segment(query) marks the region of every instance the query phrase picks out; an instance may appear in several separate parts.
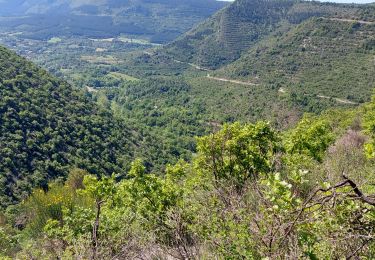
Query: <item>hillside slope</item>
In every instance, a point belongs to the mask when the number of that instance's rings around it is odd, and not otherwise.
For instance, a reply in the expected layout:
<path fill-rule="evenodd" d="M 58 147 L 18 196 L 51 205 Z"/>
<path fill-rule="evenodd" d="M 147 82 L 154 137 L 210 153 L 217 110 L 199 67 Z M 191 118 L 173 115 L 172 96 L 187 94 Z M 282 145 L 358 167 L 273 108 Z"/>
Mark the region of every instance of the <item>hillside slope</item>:
<path fill-rule="evenodd" d="M 320 112 L 330 107 L 343 106 L 353 106 L 368 101 L 375 85 L 375 5 L 353 5 L 312 2 L 288 1 L 238 0 L 172 43 L 160 49 L 154 57 L 164 55 L 175 61 L 176 66 L 183 64 L 195 71 L 200 71 L 199 76 L 203 82 L 209 79 L 214 86 L 225 82 L 243 86 L 243 96 L 250 89 L 256 89 L 263 93 L 262 100 L 272 97 L 272 103 L 278 106 L 279 101 L 290 105 L 290 110 L 305 112 Z M 242 107 L 243 114 L 254 104 Z M 268 104 L 256 108 L 262 110 L 269 106 Z M 217 93 L 225 90 L 218 88 Z"/>
<path fill-rule="evenodd" d="M 218 74 L 231 78 L 249 81 L 255 81 L 271 85 L 285 93 L 296 94 L 301 100 L 306 99 L 305 95 L 324 96 L 346 99 L 353 103 L 361 103 L 368 100 L 375 85 L 375 65 L 374 61 L 375 47 L 375 23 L 356 22 L 348 20 L 315 18 L 310 19 L 284 34 L 278 37 L 269 37 L 252 48 L 238 60 L 220 70 Z"/>
<path fill-rule="evenodd" d="M 254 46 L 260 41 L 272 35 L 281 35 L 293 28 L 297 25 L 306 20 L 313 17 L 331 17 L 352 19 L 374 21 L 375 17 L 374 7 L 369 5 L 349 5 L 326 3 L 295 1 L 291 0 L 281 1 L 274 0 L 270 1 L 258 0 L 238 0 L 219 12 L 169 45 L 164 48 L 163 52 L 168 54 L 182 61 L 197 64 L 201 66 L 215 69 L 224 65 L 232 62 L 240 57 L 249 48 Z"/>
<path fill-rule="evenodd" d="M 121 121 L 115 120 L 108 110 L 101 108 L 78 92 L 66 83 L 51 76 L 31 63 L 0 46 L 0 191 L 0 208 L 25 197 L 32 187 L 39 186 L 46 188 L 48 180 L 59 177 L 64 177 L 72 167 L 76 167 L 87 170 L 94 174 L 103 174 L 122 173 L 136 153 L 141 150 L 142 138 L 135 133 Z"/>

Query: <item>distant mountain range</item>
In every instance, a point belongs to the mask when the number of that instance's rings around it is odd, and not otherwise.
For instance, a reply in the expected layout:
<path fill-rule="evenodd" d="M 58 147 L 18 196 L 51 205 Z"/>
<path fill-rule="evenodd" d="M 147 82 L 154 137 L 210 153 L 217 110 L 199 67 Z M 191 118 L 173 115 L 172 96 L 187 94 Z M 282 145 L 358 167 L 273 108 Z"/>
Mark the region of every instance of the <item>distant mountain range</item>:
<path fill-rule="evenodd" d="M 79 35 L 94 37 L 108 37 L 120 34 L 136 35 L 149 37 L 152 42 L 165 42 L 173 39 L 226 5 L 227 3 L 214 0 L 95 0 L 16 0 L 12 1 L 0 0 L 0 16 L 4 16 L 0 20 L 0 27 L 2 31 L 7 30 L 23 33 L 24 37 L 35 38 L 46 38 L 54 36 Z"/>

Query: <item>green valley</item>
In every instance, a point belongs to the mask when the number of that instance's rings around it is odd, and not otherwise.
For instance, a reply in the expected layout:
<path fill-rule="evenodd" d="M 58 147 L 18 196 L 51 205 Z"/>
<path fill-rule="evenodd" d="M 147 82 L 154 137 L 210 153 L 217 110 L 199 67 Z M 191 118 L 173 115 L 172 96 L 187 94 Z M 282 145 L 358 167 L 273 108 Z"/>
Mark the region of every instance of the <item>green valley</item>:
<path fill-rule="evenodd" d="M 373 183 L 375 160 L 375 4 L 347 4 L 286 0 L 237 0 L 229 4 L 212 0 L 128 0 L 78 0 L 15 0 L 14 2 L 0 1 L 0 43 L 15 51 L 0 46 L 0 259 L 177 259 L 375 259 L 375 188 Z"/>

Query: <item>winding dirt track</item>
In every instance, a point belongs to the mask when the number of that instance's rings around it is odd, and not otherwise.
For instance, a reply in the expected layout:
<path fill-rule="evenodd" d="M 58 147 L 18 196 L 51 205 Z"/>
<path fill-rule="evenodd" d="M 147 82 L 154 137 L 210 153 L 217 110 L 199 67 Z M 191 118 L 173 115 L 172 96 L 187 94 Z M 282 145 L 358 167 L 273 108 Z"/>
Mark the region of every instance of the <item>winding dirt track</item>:
<path fill-rule="evenodd" d="M 216 77 L 212 76 L 209 74 L 207 74 L 206 78 L 213 80 L 224 82 L 248 86 L 259 86 L 259 84 L 250 82 L 246 82 L 242 81 L 229 79 L 220 77 Z M 350 100 L 332 97 L 321 95 L 317 95 L 316 97 L 323 99 L 330 99 L 334 100 L 339 103 L 351 105 L 358 105 L 358 103 L 350 101 Z M 181 61 L 175 59 L 174 62 L 187 64 L 192 67 L 198 70 L 205 71 L 212 71 L 212 70 L 205 68 L 202 67 L 198 65 Z M 333 20 L 349 22 L 356 22 L 366 24 L 375 24 L 375 22 L 371 22 L 355 20 L 345 19 L 333 18 L 329 18 L 329 20 Z M 288 92 L 285 89 L 281 88 L 279 90 L 280 93 L 284 93 Z"/>
<path fill-rule="evenodd" d="M 224 78 L 214 77 L 209 75 L 209 74 L 206 76 L 209 80 L 210 79 L 218 81 L 227 82 L 241 85 L 252 86 L 258 86 L 259 84 L 254 83 L 250 82 L 246 82 L 237 80 L 233 80 Z"/>
<path fill-rule="evenodd" d="M 317 95 L 317 97 L 324 99 L 332 99 L 340 103 L 354 105 L 358 105 L 358 103 L 350 101 L 346 99 L 335 98 L 333 97 L 325 96 L 321 95 Z"/>
<path fill-rule="evenodd" d="M 322 18 L 324 19 L 334 21 L 350 22 L 354 23 L 365 24 L 370 25 L 375 24 L 375 22 L 368 21 L 358 20 L 351 19 L 337 18 Z"/>

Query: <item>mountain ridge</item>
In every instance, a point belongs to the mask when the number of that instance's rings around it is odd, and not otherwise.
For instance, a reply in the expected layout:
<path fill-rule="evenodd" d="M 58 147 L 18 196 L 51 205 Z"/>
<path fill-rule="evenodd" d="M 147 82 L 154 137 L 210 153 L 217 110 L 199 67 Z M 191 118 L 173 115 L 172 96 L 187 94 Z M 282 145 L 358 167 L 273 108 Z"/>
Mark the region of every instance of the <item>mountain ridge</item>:
<path fill-rule="evenodd" d="M 297 25 L 303 21 L 315 17 L 328 17 L 345 18 L 355 20 L 365 20 L 370 22 L 375 21 L 375 14 L 373 5 L 356 5 L 286 0 L 285 1 L 237 0 L 200 24 L 165 47 L 162 52 L 172 56 L 179 60 L 186 62 L 193 63 L 203 67 L 215 69 L 228 64 L 238 59 L 246 50 L 255 45 L 261 40 L 273 34 L 281 34 Z"/>

